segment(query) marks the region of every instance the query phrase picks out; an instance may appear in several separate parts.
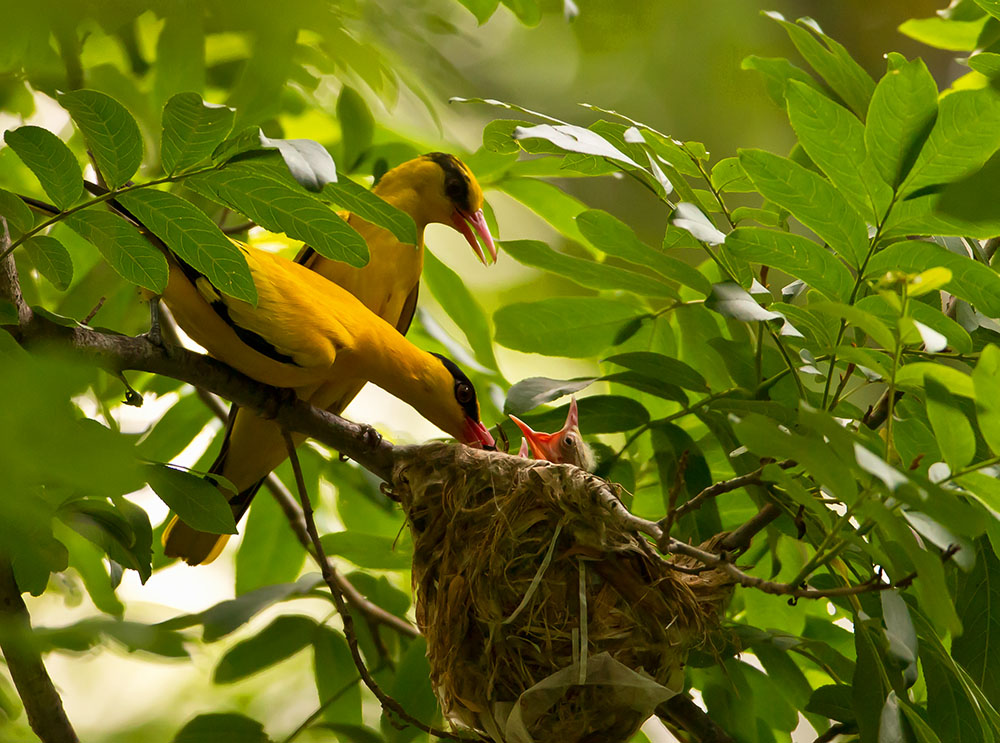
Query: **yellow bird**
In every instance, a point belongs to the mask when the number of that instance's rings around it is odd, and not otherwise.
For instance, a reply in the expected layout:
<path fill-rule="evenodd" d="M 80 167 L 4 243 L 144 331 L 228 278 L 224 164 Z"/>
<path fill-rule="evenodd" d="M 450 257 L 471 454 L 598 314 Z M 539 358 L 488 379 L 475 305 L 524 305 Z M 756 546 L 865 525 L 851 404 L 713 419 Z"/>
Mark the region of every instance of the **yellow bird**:
<path fill-rule="evenodd" d="M 562 429 L 554 433 L 537 432 L 515 416 L 510 415 L 511 420 L 519 427 L 524 436 L 519 455 L 527 457 L 530 451 L 533 458 L 546 460 L 557 463 L 568 463 L 592 473 L 596 464 L 592 450 L 583 440 L 579 430 L 579 417 L 576 399 L 572 397 L 566 421 Z"/>
<path fill-rule="evenodd" d="M 413 406 L 425 418 L 464 443 L 476 446 L 493 446 L 493 440 L 481 422 L 475 390 L 467 377 L 449 360 L 415 347 L 393 327 L 371 312 L 350 293 L 300 265 L 276 255 L 241 245 L 258 293 L 258 306 L 220 294 L 205 278 L 187 266 L 172 260 L 168 285 L 162 297 L 181 327 L 212 355 L 245 374 L 267 384 L 295 388 L 298 396 L 324 407 L 345 389 L 370 381 Z M 229 536 L 194 531 L 175 518 L 163 534 L 166 554 L 178 554 L 193 564 L 214 560 Z M 237 498 L 230 500 L 238 519 L 250 504 Z M 333 397 L 327 399 L 316 394 L 322 390 Z"/>
<path fill-rule="evenodd" d="M 347 290 L 402 335 L 408 330 L 415 309 L 423 260 L 423 232 L 427 224 L 434 222 L 448 224 L 463 234 L 483 264 L 487 263 L 474 232 L 481 237 L 494 262 L 498 256 L 482 211 L 483 193 L 470 170 L 454 156 L 442 153 L 431 153 L 405 163 L 387 172 L 372 191 L 383 199 L 412 216 L 417 227 L 418 246 L 401 243 L 391 233 L 352 214 L 343 216 L 366 240 L 370 253 L 369 263 L 360 269 L 324 258 L 306 246 L 295 261 Z M 287 452 L 279 427 L 251 411 L 234 408 L 220 454 L 209 470 L 235 484 L 238 492 L 230 498 L 238 520 L 246 510 L 265 476 L 285 459 Z M 369 380 L 395 394 L 392 389 L 373 377 L 355 374 L 339 364 L 335 373 L 319 383 L 296 385 L 299 396 L 315 405 L 339 414 Z M 192 565 L 212 561 L 226 542 L 217 535 L 197 531 L 174 518 L 163 535 L 166 555 L 181 557 Z M 427 418 L 461 439 L 457 433 L 425 414 Z M 462 373 L 448 361 L 450 373 Z M 419 407 L 406 395 L 397 395 Z"/>

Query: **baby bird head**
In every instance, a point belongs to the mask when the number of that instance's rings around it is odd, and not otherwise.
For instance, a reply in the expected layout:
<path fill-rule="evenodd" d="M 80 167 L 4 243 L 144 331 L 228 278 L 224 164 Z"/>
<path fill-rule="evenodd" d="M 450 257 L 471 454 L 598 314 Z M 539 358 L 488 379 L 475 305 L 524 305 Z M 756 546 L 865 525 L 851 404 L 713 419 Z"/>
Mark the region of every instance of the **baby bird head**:
<path fill-rule="evenodd" d="M 566 421 L 562 429 L 554 433 L 537 432 L 513 415 L 509 416 L 521 430 L 524 436 L 520 452 L 521 456 L 527 456 L 529 448 L 534 458 L 547 460 L 556 463 L 568 463 L 592 473 L 596 464 L 592 450 L 583 440 L 578 427 L 579 419 L 577 403 L 574 396 L 571 401 Z"/>

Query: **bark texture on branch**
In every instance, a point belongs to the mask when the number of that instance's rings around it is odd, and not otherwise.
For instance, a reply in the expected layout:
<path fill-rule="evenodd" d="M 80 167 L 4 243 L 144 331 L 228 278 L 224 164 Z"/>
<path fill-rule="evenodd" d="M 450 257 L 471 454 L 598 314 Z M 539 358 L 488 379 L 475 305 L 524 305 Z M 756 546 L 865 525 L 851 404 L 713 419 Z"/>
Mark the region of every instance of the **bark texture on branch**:
<path fill-rule="evenodd" d="M 61 700 L 45 667 L 40 653 L 32 640 L 29 615 L 16 582 L 10 562 L 5 558 L 0 557 L 0 646 L 13 682 L 23 703 L 30 727 L 43 743 L 77 743 L 78 739 L 65 713 Z"/>

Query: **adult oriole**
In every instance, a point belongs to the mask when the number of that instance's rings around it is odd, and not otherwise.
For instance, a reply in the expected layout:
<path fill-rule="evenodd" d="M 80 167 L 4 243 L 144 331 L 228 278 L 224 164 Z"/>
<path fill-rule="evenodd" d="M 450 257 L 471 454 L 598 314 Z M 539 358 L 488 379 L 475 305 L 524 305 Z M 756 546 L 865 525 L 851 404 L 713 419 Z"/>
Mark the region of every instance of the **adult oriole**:
<path fill-rule="evenodd" d="M 495 262 L 496 250 L 482 211 L 483 194 L 471 171 L 455 157 L 442 153 L 431 153 L 405 163 L 385 173 L 373 191 L 389 203 L 408 213 L 417 225 L 418 245 L 401 244 L 390 232 L 353 215 L 342 215 L 365 238 L 370 250 L 370 262 L 360 269 L 324 258 L 306 246 L 295 261 L 347 290 L 402 335 L 408 330 L 415 309 L 423 260 L 423 232 L 426 225 L 435 221 L 453 226 L 464 235 L 482 262 L 487 262 L 472 230 L 479 234 Z M 209 470 L 233 483 L 239 491 L 230 499 L 238 519 L 245 512 L 265 476 L 288 456 L 279 427 L 251 411 L 233 409 L 220 454 Z M 348 366 L 338 364 L 336 372 L 319 384 L 297 385 L 300 398 L 339 414 L 369 380 L 419 408 L 407 393 L 398 394 L 374 377 L 354 373 Z M 166 554 L 181 557 L 193 565 L 213 560 L 221 549 L 218 536 L 199 532 L 174 519 L 163 536 Z M 450 372 L 460 375 L 471 391 L 472 386 L 455 366 L 448 362 Z M 455 432 L 425 413 L 425 417 L 461 439 Z M 387 347 L 383 353 L 395 353 Z"/>
<path fill-rule="evenodd" d="M 594 470 L 595 462 L 592 450 L 583 440 L 578 427 L 579 417 L 576 399 L 572 397 L 566 421 L 562 429 L 554 433 L 537 432 L 515 416 L 510 415 L 511 420 L 519 427 L 524 436 L 519 454 L 528 457 L 530 447 L 531 455 L 537 459 L 543 459 L 557 463 L 568 463 L 590 472 Z"/>

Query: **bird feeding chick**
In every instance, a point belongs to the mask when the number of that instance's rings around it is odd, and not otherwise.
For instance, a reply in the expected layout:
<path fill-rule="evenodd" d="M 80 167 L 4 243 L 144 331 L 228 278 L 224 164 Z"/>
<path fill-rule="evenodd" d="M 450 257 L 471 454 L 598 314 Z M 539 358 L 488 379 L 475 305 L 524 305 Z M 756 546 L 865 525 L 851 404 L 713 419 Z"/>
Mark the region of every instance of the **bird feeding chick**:
<path fill-rule="evenodd" d="M 592 450 L 584 441 L 580 433 L 577 400 L 572 396 L 565 425 L 555 433 L 538 432 L 513 415 L 509 416 L 522 432 L 524 436 L 518 456 L 529 457 L 529 449 L 531 457 L 550 461 L 556 463 L 565 463 L 572 464 L 588 472 L 594 471 L 596 464 Z"/>

